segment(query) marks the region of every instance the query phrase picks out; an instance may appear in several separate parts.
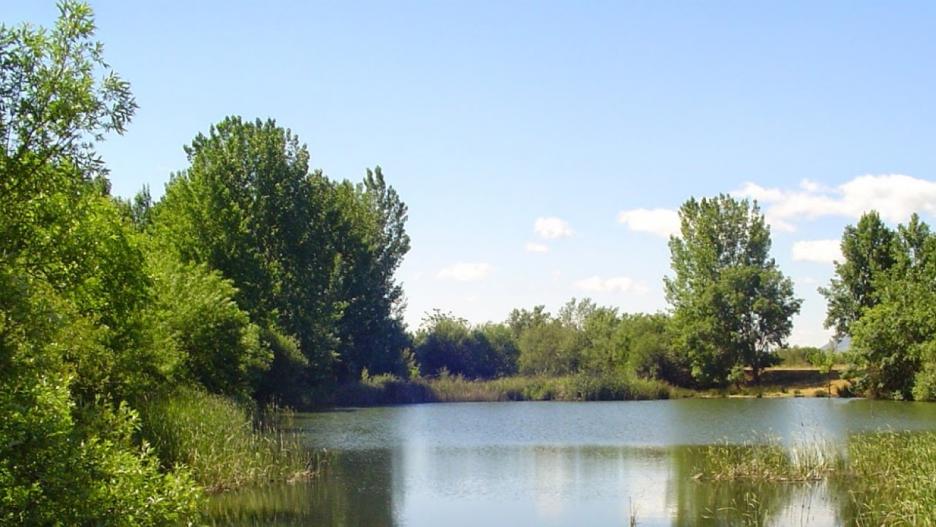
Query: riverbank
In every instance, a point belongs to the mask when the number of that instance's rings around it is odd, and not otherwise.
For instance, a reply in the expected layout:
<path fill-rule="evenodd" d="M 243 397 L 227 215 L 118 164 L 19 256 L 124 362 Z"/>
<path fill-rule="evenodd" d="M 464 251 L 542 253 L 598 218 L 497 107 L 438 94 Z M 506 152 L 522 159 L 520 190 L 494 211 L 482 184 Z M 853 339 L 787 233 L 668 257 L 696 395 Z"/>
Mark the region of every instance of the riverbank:
<path fill-rule="evenodd" d="M 847 381 L 841 379 L 838 370 L 825 375 L 815 368 L 776 368 L 763 371 L 759 384 L 750 380 L 742 386 L 715 390 L 695 390 L 677 387 L 658 380 L 625 376 L 591 375 L 547 376 L 510 376 L 487 380 L 472 380 L 459 376 L 444 375 L 430 378 L 404 379 L 391 375 L 379 375 L 366 378 L 359 382 L 339 386 L 322 406 L 370 406 L 443 402 L 557 401 L 606 401 L 649 400 L 683 398 L 760 397 L 822 397 L 847 395 Z"/>

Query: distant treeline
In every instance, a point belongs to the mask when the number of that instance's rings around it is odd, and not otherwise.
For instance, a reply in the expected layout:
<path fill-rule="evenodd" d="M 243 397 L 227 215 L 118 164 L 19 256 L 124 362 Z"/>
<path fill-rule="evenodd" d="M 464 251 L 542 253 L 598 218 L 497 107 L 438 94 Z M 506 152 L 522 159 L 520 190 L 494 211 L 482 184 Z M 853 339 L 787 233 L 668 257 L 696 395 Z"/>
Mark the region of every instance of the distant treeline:
<path fill-rule="evenodd" d="M 580 300 L 572 299 L 553 316 L 542 305 L 531 309 L 514 309 L 505 322 L 474 325 L 452 315 L 436 312 L 426 318 L 422 327 L 414 336 L 415 355 L 418 372 L 425 377 L 449 374 L 475 379 L 488 379 L 515 374 L 557 376 L 584 373 L 600 376 L 611 374 L 629 375 L 666 380 L 675 384 L 691 383 L 687 359 L 676 353 L 670 328 L 671 318 L 664 314 L 620 314 L 616 308 L 598 306 L 589 299 Z"/>

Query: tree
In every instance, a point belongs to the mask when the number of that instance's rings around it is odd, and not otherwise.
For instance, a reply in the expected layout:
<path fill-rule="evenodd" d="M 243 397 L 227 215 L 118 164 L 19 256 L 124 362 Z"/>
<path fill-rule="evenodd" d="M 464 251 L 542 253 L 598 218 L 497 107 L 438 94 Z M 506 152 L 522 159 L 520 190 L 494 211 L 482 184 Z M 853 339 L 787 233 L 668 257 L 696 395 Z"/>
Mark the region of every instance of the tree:
<path fill-rule="evenodd" d="M 212 393 L 227 395 L 246 401 L 253 394 L 263 372 L 269 368 L 272 357 L 269 347 L 262 344 L 260 328 L 251 322 L 248 314 L 235 303 L 236 288 L 216 271 L 211 271 L 203 264 L 184 264 L 174 259 L 171 254 L 149 251 L 148 266 L 153 277 L 153 297 L 147 319 L 158 339 L 158 344 L 179 357 L 173 381 L 188 384 L 196 383 Z"/>
<path fill-rule="evenodd" d="M 827 298 L 827 317 L 825 323 L 826 327 L 834 328 L 839 338 L 850 334 L 851 324 L 860 318 L 863 312 L 877 304 L 878 300 L 876 280 L 895 264 L 895 244 L 897 240 L 895 233 L 884 224 L 877 212 L 871 211 L 862 215 L 857 226 L 847 226 L 842 237 L 841 248 L 844 261 L 835 263 L 835 275 L 828 288 L 820 288 L 819 292 Z"/>
<path fill-rule="evenodd" d="M 727 383 L 732 369 L 743 366 L 750 367 L 756 380 L 763 368 L 771 363 L 771 347 L 782 345 L 792 328 L 792 316 L 799 311 L 801 301 L 793 296 L 793 283 L 781 273 L 770 255 L 770 232 L 756 203 L 721 195 L 715 198 L 687 201 L 679 211 L 681 225 L 680 236 L 672 236 L 669 243 L 674 276 L 665 278 L 666 297 L 673 310 L 674 322 L 680 345 L 687 353 L 693 377 L 700 385 L 721 385 Z"/>
<path fill-rule="evenodd" d="M 621 318 L 618 314 L 617 309 L 601 307 L 592 309 L 585 318 L 582 325 L 583 339 L 585 343 L 582 353 L 582 365 L 585 370 L 598 373 L 612 372 L 621 368 L 626 364 L 629 344 L 626 334 L 622 331 Z"/>
<path fill-rule="evenodd" d="M 149 448 L 135 441 L 136 414 L 126 402 L 162 375 L 165 356 L 149 345 L 142 317 L 148 285 L 137 240 L 106 191 L 107 185 L 95 146 L 107 131 L 122 132 L 135 107 L 129 88 L 103 61 L 101 44 L 93 40 L 95 26 L 89 6 L 67 0 L 59 5 L 60 15 L 52 31 L 27 25 L 16 28 L 0 27 L 0 313 L 0 489 L 0 524 L 163 525 L 193 519 L 199 494 L 183 470 L 162 473 Z"/>
<path fill-rule="evenodd" d="M 405 369 L 401 351 L 410 345 L 401 319 L 404 302 L 402 287 L 395 281 L 395 274 L 410 246 L 409 237 L 406 233 L 407 208 L 393 188 L 386 183 L 381 168 L 377 167 L 372 171 L 368 169 L 363 183 L 355 186 L 347 182 L 334 185 L 331 206 L 335 210 L 336 224 L 333 243 L 342 257 L 337 277 L 336 295 L 346 303 L 338 324 L 339 356 L 339 378 L 356 380 L 364 367 L 371 373 L 389 372 L 403 374 Z"/>
<path fill-rule="evenodd" d="M 560 319 L 551 318 L 546 321 L 532 325 L 523 331 L 518 342 L 519 351 L 518 364 L 521 373 L 530 374 L 563 375 L 578 372 L 581 363 L 582 339 L 577 328 L 564 324 Z"/>
<path fill-rule="evenodd" d="M 875 397 L 932 399 L 934 392 L 933 344 L 936 340 L 936 295 L 933 285 L 936 281 L 936 238 L 925 223 L 914 213 L 907 225 L 899 225 L 895 232 L 880 224 L 876 214 L 870 213 L 862 217 L 857 228 L 847 227 L 843 240 L 843 249 L 847 244 L 852 247 L 831 288 L 830 313 L 835 299 L 844 298 L 849 301 L 836 304 L 856 307 L 845 319 L 848 331 L 853 337 L 849 358 L 854 366 L 853 374 L 857 389 Z"/>
<path fill-rule="evenodd" d="M 320 172 L 309 172 L 309 152 L 290 131 L 277 126 L 273 120 L 248 122 L 231 116 L 209 130 L 207 135 L 199 134 L 186 149 L 191 168 L 172 177 L 163 199 L 152 208 L 152 231 L 163 247 L 174 252 L 183 262 L 202 263 L 231 280 L 237 289 L 237 303 L 250 313 L 252 322 L 265 329 L 263 335 L 295 336 L 307 364 L 302 377 L 308 384 L 330 377 L 338 345 L 335 327 L 344 307 L 336 296 L 335 279 L 341 258 L 334 244 L 335 209 L 330 206 L 331 185 Z M 274 373 L 283 364 L 297 364 L 284 355 L 274 362 Z M 276 338 L 266 344 L 276 351 L 289 349 L 276 344 Z"/>

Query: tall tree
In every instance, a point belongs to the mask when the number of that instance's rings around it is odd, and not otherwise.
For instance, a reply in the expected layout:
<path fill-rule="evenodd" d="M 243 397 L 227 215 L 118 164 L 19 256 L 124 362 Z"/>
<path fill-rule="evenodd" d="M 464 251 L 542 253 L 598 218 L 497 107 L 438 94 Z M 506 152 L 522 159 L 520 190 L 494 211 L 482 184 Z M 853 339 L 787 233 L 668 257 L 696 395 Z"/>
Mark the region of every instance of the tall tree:
<path fill-rule="evenodd" d="M 402 350 L 409 345 L 402 318 L 404 300 L 402 287 L 396 281 L 395 274 L 410 246 L 409 237 L 406 233 L 407 208 L 393 188 L 386 183 L 380 166 L 372 171 L 368 169 L 363 183 L 355 186 L 347 182 L 335 185 L 332 205 L 337 217 L 333 243 L 341 255 L 341 263 L 336 294 L 346 303 L 339 325 L 340 357 L 339 372 L 341 377 L 355 379 L 365 367 L 372 373 L 392 372 L 403 373 Z"/>
<path fill-rule="evenodd" d="M 876 211 L 871 211 L 863 214 L 856 226 L 847 226 L 842 236 L 841 249 L 844 261 L 835 263 L 835 276 L 828 287 L 819 289 L 820 293 L 827 298 L 827 317 L 825 323 L 826 327 L 835 329 L 837 337 L 843 337 L 850 334 L 851 324 L 861 317 L 862 313 L 878 303 L 876 281 L 896 263 L 895 245 L 898 241 L 895 232 L 885 225 Z"/>
<path fill-rule="evenodd" d="M 792 316 L 799 311 L 801 300 L 794 298 L 792 282 L 781 273 L 769 252 L 771 244 L 769 229 L 756 203 L 721 195 L 715 198 L 688 201 L 680 208 L 681 232 L 669 240 L 674 277 L 665 277 L 666 297 L 673 309 L 676 332 L 691 364 L 693 377 L 702 385 L 719 385 L 728 382 L 731 371 L 750 366 L 756 379 L 771 359 L 770 347 L 782 345 L 792 328 Z"/>
<path fill-rule="evenodd" d="M 172 177 L 164 197 L 153 209 L 153 229 L 158 239 L 186 262 L 203 263 L 219 271 L 238 288 L 237 300 L 251 315 L 253 322 L 267 329 L 264 334 L 275 351 L 280 327 L 297 338 L 306 361 L 305 376 L 310 381 L 330 375 L 336 351 L 335 321 L 340 317 L 342 306 L 335 297 L 333 284 L 340 260 L 330 230 L 334 223 L 328 216 L 331 186 L 320 172 L 310 172 L 308 151 L 290 131 L 277 126 L 273 120 L 244 121 L 238 117 L 229 117 L 210 129 L 207 135 L 199 134 L 186 149 L 191 165 L 189 169 Z M 274 358 L 273 373 L 292 366 Z"/>
<path fill-rule="evenodd" d="M 850 301 L 836 304 L 830 298 L 830 309 L 842 305 L 854 306 L 854 311 L 848 314 L 846 330 L 853 338 L 849 357 L 853 365 L 854 381 L 858 390 L 875 397 L 936 399 L 936 353 L 936 287 L 936 237 L 915 213 L 906 225 L 900 225 L 893 231 L 880 224 L 875 214 L 866 214 L 857 228 L 846 229 L 842 244 L 851 246 L 838 278 L 833 280 L 834 292 Z"/>

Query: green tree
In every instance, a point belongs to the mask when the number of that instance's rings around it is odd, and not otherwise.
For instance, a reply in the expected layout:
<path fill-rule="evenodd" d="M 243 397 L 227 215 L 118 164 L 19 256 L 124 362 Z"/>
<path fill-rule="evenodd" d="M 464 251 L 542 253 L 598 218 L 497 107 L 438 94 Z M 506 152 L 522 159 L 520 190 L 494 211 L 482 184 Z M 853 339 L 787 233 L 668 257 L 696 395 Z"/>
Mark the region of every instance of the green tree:
<path fill-rule="evenodd" d="M 913 215 L 907 225 L 900 225 L 894 232 L 878 224 L 875 215 L 869 214 L 863 217 L 865 228 L 847 228 L 843 248 L 847 242 L 865 249 L 863 254 L 858 251 L 847 257 L 847 264 L 862 262 L 863 273 L 856 272 L 857 265 L 845 266 L 833 284 L 854 284 L 853 289 L 866 292 L 852 303 L 859 307 L 851 314 L 847 328 L 854 339 L 848 356 L 854 367 L 855 380 L 860 391 L 876 397 L 931 399 L 933 382 L 933 343 L 936 338 L 936 295 L 933 288 L 936 277 L 936 237 L 917 215 Z M 877 255 L 868 259 L 867 254 Z"/>
<path fill-rule="evenodd" d="M 552 319 L 533 325 L 525 329 L 520 336 L 518 343 L 519 351 L 518 364 L 520 372 L 526 374 L 536 374 L 561 375 L 574 373 L 579 370 L 581 362 L 582 340 L 577 329 L 562 323 L 560 319 Z"/>
<path fill-rule="evenodd" d="M 587 371 L 598 373 L 605 373 L 618 371 L 626 366 L 630 343 L 622 327 L 622 321 L 616 309 L 604 307 L 595 307 L 585 318 L 582 325 L 582 330 L 584 345 L 582 352 L 582 368 Z"/>
<path fill-rule="evenodd" d="M 727 383 L 732 370 L 742 366 L 750 367 L 756 380 L 763 368 L 772 362 L 772 346 L 781 346 L 792 329 L 792 316 L 799 311 L 801 301 L 793 296 L 793 283 L 782 274 L 769 254 L 770 232 L 757 205 L 725 195 L 716 198 L 687 201 L 679 211 L 681 223 L 680 235 L 671 237 L 669 245 L 674 276 L 664 278 L 667 299 L 673 309 L 674 322 L 680 344 L 687 354 L 693 378 L 702 385 L 721 385 Z"/>
<path fill-rule="evenodd" d="M 386 183 L 381 168 L 377 166 L 373 171 L 368 170 L 363 182 L 356 186 L 346 182 L 335 185 L 331 202 L 337 217 L 334 232 L 334 244 L 341 256 L 335 295 L 346 304 L 338 324 L 339 356 L 339 378 L 356 379 L 365 367 L 371 373 L 389 372 L 403 374 L 405 369 L 402 351 L 410 345 L 402 320 L 404 301 L 402 287 L 395 281 L 395 274 L 410 246 L 410 241 L 405 229 L 407 208 L 393 188 Z"/>
<path fill-rule="evenodd" d="M 895 254 L 897 239 L 895 233 L 884 224 L 877 212 L 873 211 L 863 214 L 856 226 L 847 226 L 842 237 L 841 248 L 844 261 L 835 263 L 835 276 L 828 287 L 818 289 L 827 301 L 827 317 L 825 323 L 826 327 L 834 328 L 838 337 L 843 337 L 850 334 L 851 324 L 860 318 L 865 310 L 875 306 L 879 301 L 875 282 L 896 263 Z"/>
<path fill-rule="evenodd" d="M 252 322 L 266 329 L 263 335 L 285 334 L 295 336 L 306 363 L 301 379 L 310 384 L 330 377 L 338 345 L 335 327 L 344 307 L 337 299 L 334 284 L 340 261 L 330 229 L 336 224 L 329 203 L 332 187 L 320 172 L 310 172 L 308 149 L 289 131 L 277 126 L 273 120 L 248 122 L 231 116 L 209 130 L 207 135 L 199 134 L 186 150 L 191 168 L 172 177 L 163 199 L 153 208 L 152 231 L 161 244 L 174 252 L 183 262 L 204 263 L 232 281 L 237 289 L 237 303 L 250 313 Z M 280 371 L 277 365 L 297 363 L 281 356 L 271 372 Z M 273 351 L 286 349 L 267 341 Z"/>
<path fill-rule="evenodd" d="M 148 261 L 153 280 L 153 299 L 149 307 L 148 322 L 158 336 L 158 345 L 176 355 L 179 363 L 173 376 L 175 382 L 196 383 L 210 392 L 246 400 L 254 393 L 262 373 L 267 370 L 272 359 L 272 351 L 262 344 L 260 329 L 235 302 L 236 288 L 216 271 L 211 271 L 202 264 L 183 264 L 168 254 L 150 250 Z"/>
<path fill-rule="evenodd" d="M 135 443 L 136 414 L 125 402 L 160 379 L 167 364 L 154 346 L 149 346 L 142 315 L 149 288 L 135 234 L 123 222 L 119 207 L 103 193 L 107 185 L 95 146 L 107 131 L 122 132 L 135 107 L 129 88 L 103 61 L 101 44 L 93 40 L 95 22 L 86 4 L 66 1 L 59 4 L 60 17 L 51 30 L 26 25 L 16 28 L 0 27 L 0 209 L 0 515 L 0 523 L 36 525 L 161 525 L 187 521 L 194 516 L 199 494 L 182 470 L 164 474 L 147 446 Z"/>

